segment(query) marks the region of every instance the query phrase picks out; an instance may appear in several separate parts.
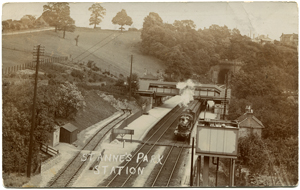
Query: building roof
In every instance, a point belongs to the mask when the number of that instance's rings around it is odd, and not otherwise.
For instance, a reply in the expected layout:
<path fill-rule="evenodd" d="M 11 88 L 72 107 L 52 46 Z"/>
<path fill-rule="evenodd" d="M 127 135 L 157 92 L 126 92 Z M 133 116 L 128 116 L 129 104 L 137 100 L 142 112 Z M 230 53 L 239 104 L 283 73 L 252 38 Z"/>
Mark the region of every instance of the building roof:
<path fill-rule="evenodd" d="M 63 126 L 62 127 L 67 130 L 67 131 L 72 132 L 78 129 L 78 128 L 70 123 L 68 123 Z"/>
<path fill-rule="evenodd" d="M 237 118 L 237 119 L 239 123 L 241 128 L 248 128 L 246 127 L 251 128 L 256 126 L 251 124 L 256 123 L 260 125 L 261 127 L 259 128 L 265 128 L 261 121 L 256 118 L 253 114 L 254 113 L 244 113 L 243 115 Z M 254 127 L 257 128 L 259 127 Z"/>
<path fill-rule="evenodd" d="M 139 91 L 145 91 L 149 90 L 149 87 L 152 86 L 174 86 L 176 89 L 177 82 L 168 82 L 153 80 L 140 80 L 139 83 Z"/>
<path fill-rule="evenodd" d="M 293 34 L 295 33 L 291 34 L 284 34 L 282 33 L 281 37 L 286 38 L 291 38 L 289 37 L 293 36 L 293 38 L 298 38 L 298 34 Z"/>

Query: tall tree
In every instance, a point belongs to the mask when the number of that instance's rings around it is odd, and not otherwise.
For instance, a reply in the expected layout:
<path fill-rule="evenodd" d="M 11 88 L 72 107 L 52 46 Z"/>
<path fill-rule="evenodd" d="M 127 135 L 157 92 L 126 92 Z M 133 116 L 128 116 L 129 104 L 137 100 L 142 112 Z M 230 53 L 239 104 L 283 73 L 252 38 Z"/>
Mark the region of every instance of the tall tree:
<path fill-rule="evenodd" d="M 59 31 L 63 31 L 63 38 L 65 38 L 65 33 L 66 31 L 70 32 L 74 32 L 75 30 L 75 22 L 70 16 L 70 8 L 68 3 L 63 3 L 59 5 L 59 11 L 57 24 L 57 28 Z"/>
<path fill-rule="evenodd" d="M 59 27 L 58 25 L 58 30 L 63 31 L 63 38 L 65 38 L 65 34 L 66 30 L 68 32 L 74 32 L 75 30 L 75 22 L 69 15 L 65 15 L 61 17 L 60 16 Z"/>
<path fill-rule="evenodd" d="M 57 32 L 57 30 L 63 30 L 64 32 L 64 37 L 65 35 L 65 31 L 70 31 L 70 32 L 74 31 L 75 28 L 74 21 L 70 16 L 70 10 L 69 3 L 65 2 L 53 3 L 55 2 L 51 2 L 46 5 L 43 6 L 44 11 L 42 15 L 45 20 L 50 26 L 54 26 L 55 28 L 55 32 Z"/>
<path fill-rule="evenodd" d="M 118 12 L 116 16 L 112 19 L 112 23 L 115 24 L 121 25 L 120 29 L 121 29 L 122 32 L 124 28 L 122 27 L 125 25 L 131 26 L 133 22 L 132 23 L 132 18 L 128 16 L 125 10 L 123 9 L 119 12 Z"/>
<path fill-rule="evenodd" d="M 24 173 L 26 161 L 28 151 L 23 151 L 28 148 L 29 142 L 30 127 L 32 103 L 33 91 L 33 86 L 30 82 L 26 82 L 21 84 L 10 85 L 3 90 L 3 164 L 4 162 L 3 168 L 4 172 L 15 172 L 19 170 Z M 85 102 L 81 93 L 75 85 L 66 82 L 60 85 L 57 84 L 45 85 L 38 86 L 36 117 L 36 125 L 34 129 L 33 164 L 35 168 L 39 164 L 38 159 L 38 153 L 39 143 L 46 143 L 48 140 L 48 132 L 52 132 L 54 127 L 56 118 L 69 118 L 75 115 L 81 109 L 85 106 Z"/>
<path fill-rule="evenodd" d="M 102 23 L 102 20 L 106 14 L 106 9 L 102 7 L 99 3 L 94 3 L 88 10 L 92 12 L 91 16 L 89 20 L 90 21 L 89 25 L 94 25 L 94 27 L 95 29 L 97 24 L 98 26 L 101 21 Z"/>

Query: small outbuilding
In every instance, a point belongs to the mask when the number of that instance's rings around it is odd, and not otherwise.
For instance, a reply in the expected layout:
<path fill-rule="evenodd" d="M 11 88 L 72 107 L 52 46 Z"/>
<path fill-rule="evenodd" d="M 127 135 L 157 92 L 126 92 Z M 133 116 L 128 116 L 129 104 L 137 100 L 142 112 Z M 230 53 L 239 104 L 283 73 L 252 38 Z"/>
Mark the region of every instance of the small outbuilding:
<path fill-rule="evenodd" d="M 78 128 L 70 123 L 68 123 L 66 124 L 60 128 L 60 142 L 65 142 L 71 144 L 77 140 Z"/>
<path fill-rule="evenodd" d="M 240 128 L 239 133 L 239 137 L 243 137 L 248 135 L 251 133 L 255 133 L 260 137 L 261 137 L 263 128 L 265 128 L 261 121 L 256 118 L 253 114 L 253 109 L 252 111 L 251 106 L 246 106 L 246 111 L 243 115 L 238 118 L 237 119 L 239 123 Z"/>

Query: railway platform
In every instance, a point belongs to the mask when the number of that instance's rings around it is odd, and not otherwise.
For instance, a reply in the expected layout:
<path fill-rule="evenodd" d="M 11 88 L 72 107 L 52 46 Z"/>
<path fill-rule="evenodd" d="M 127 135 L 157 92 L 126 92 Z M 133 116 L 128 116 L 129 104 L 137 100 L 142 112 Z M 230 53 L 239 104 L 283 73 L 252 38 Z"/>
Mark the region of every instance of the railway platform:
<path fill-rule="evenodd" d="M 142 140 L 152 127 L 159 121 L 167 114 L 176 106 L 181 102 L 181 97 L 179 96 L 175 96 L 165 101 L 161 106 L 153 108 L 154 109 L 149 110 L 149 114 L 147 115 L 143 115 L 135 120 L 126 127 L 123 129 L 133 129 L 134 131 L 134 135 L 132 135 L 132 141 L 133 140 Z M 126 135 L 123 139 L 127 141 L 131 140 L 131 136 L 130 135 Z M 121 139 L 120 135 L 116 138 Z"/>

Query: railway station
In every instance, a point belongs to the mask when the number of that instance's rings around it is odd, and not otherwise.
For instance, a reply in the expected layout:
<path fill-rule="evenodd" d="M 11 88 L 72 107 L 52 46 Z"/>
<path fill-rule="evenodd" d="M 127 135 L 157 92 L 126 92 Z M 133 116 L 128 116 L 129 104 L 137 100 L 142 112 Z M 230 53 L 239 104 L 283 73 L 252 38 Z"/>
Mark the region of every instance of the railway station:
<path fill-rule="evenodd" d="M 57 163 L 53 160 L 52 168 L 58 172 L 44 185 L 48 187 L 149 187 L 208 186 L 208 169 L 212 159 L 216 158 L 218 165 L 219 157 L 230 159 L 232 171 L 234 171 L 234 159 L 236 159 L 237 136 L 239 128 L 238 123 L 222 120 L 227 114 L 226 106 L 230 101 L 230 92 L 216 85 L 198 85 L 194 87 L 193 99 L 185 106 L 181 105 L 182 101 L 181 90 L 172 82 L 148 81 L 142 84 L 138 93 L 149 101 L 140 112 L 134 113 L 126 109 L 109 119 L 93 127 L 92 132 L 79 133 L 76 143 L 77 149 L 71 148 L 73 146 L 62 143 L 57 146 L 61 157 Z M 49 174 L 48 167 L 44 167 L 42 171 Z M 233 177 L 228 185 L 233 186 Z"/>

